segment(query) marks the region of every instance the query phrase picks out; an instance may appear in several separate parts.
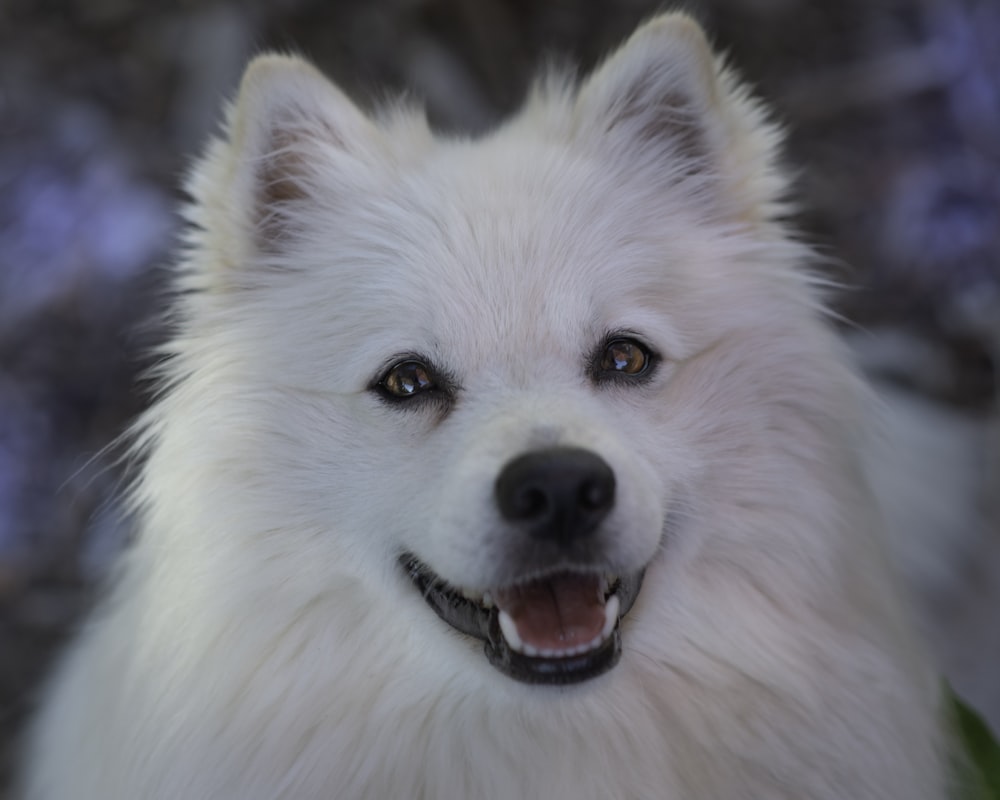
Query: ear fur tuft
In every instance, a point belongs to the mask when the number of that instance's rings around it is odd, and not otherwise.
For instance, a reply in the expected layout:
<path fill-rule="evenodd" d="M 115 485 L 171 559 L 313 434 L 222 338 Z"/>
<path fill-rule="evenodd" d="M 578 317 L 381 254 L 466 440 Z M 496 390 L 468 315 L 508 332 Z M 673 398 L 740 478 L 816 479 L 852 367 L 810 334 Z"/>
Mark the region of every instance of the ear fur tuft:
<path fill-rule="evenodd" d="M 578 135 L 599 138 L 598 146 L 613 150 L 634 168 L 670 181 L 695 180 L 704 188 L 703 193 L 723 216 L 754 220 L 774 216 L 785 187 L 772 164 L 780 137 L 760 107 L 738 85 L 717 60 L 700 26 L 686 15 L 671 12 L 654 19 L 636 31 L 581 87 L 575 112 Z"/>

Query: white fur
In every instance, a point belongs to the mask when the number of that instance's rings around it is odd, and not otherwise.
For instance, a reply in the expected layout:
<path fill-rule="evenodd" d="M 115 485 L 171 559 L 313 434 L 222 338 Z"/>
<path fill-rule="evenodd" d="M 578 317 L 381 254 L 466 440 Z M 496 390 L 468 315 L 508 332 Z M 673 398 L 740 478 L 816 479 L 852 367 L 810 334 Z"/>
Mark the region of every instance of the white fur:
<path fill-rule="evenodd" d="M 804 270 L 810 254 L 778 222 L 784 184 L 774 165 L 775 129 L 713 57 L 694 23 L 670 14 L 648 24 L 578 89 L 550 78 L 511 122 L 478 141 L 433 137 L 420 116 L 401 109 L 370 120 L 312 68 L 295 59 L 265 56 L 249 68 L 224 141 L 216 142 L 193 175 L 192 235 L 165 390 L 138 433 L 149 456 L 135 496 L 141 531 L 110 597 L 76 644 L 51 688 L 30 743 L 24 795 L 29 800 L 333 798 L 706 800 L 710 798 L 937 799 L 945 795 L 935 676 L 913 640 L 883 556 L 880 517 L 859 465 L 867 401 Z M 566 688 L 518 684 L 488 665 L 480 644 L 455 633 L 426 607 L 395 562 L 399 550 L 414 550 L 448 581 L 480 592 L 494 584 L 505 531 L 490 494 L 499 468 L 519 453 L 549 442 L 582 446 L 602 454 L 618 477 L 611 550 L 624 569 L 650 564 L 637 604 L 624 621 L 621 664 L 602 677 Z M 424 353 L 455 376 L 458 400 L 445 411 L 388 407 L 367 387 L 396 355 Z M 586 373 L 587 356 L 609 330 L 638 332 L 665 357 L 651 382 L 638 386 L 595 386 Z"/>

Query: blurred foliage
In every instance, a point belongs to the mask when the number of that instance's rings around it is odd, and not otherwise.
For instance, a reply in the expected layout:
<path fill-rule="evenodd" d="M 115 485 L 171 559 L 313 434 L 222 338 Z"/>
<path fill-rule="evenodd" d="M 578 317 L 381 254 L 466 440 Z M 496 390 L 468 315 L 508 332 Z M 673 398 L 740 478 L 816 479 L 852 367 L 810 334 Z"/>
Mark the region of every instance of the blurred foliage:
<path fill-rule="evenodd" d="M 1000 745 L 984 720 L 969 706 L 956 695 L 949 692 L 954 709 L 956 722 L 968 761 L 963 772 L 967 774 L 969 800 L 1000 800 Z"/>

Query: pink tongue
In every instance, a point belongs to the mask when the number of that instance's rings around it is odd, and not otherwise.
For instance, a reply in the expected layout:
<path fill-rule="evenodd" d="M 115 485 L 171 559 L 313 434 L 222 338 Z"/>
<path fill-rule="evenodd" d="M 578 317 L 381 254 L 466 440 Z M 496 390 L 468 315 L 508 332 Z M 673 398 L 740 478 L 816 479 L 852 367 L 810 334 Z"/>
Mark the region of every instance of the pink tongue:
<path fill-rule="evenodd" d="M 507 612 L 513 620 L 522 641 L 539 649 L 563 650 L 590 642 L 601 633 L 605 622 L 604 599 L 599 590 L 598 576 L 564 574 L 518 586 L 496 590 L 493 594 L 498 607 Z"/>

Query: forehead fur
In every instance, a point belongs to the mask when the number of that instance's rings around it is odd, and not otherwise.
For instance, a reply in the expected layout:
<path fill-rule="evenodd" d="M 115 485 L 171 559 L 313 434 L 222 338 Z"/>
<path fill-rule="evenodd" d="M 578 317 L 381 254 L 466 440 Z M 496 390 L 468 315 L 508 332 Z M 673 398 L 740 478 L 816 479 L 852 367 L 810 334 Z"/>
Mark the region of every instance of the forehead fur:
<path fill-rule="evenodd" d="M 774 164 L 775 129 L 711 54 L 700 30 L 683 16 L 667 15 L 645 26 L 581 84 L 552 73 L 539 81 L 520 113 L 481 139 L 435 136 L 418 110 L 397 105 L 370 117 L 312 67 L 297 58 L 263 56 L 250 65 L 230 115 L 229 134 L 213 146 L 191 183 L 194 248 L 183 280 L 210 295 L 240 293 L 240 302 L 204 300 L 196 314 L 211 308 L 233 320 L 308 315 L 314 329 L 331 338 L 351 331 L 375 350 L 411 346 L 429 347 L 442 330 L 471 347 L 521 346 L 557 331 L 566 340 L 592 339 L 610 327 L 649 322 L 679 357 L 719 332 L 702 330 L 698 306 L 741 290 L 745 297 L 785 292 L 810 302 L 801 270 L 804 250 L 788 242 L 778 219 L 784 188 Z M 768 306 L 750 303 L 712 318 L 738 326 L 749 309 Z M 468 332 L 453 330 L 465 319 Z"/>

